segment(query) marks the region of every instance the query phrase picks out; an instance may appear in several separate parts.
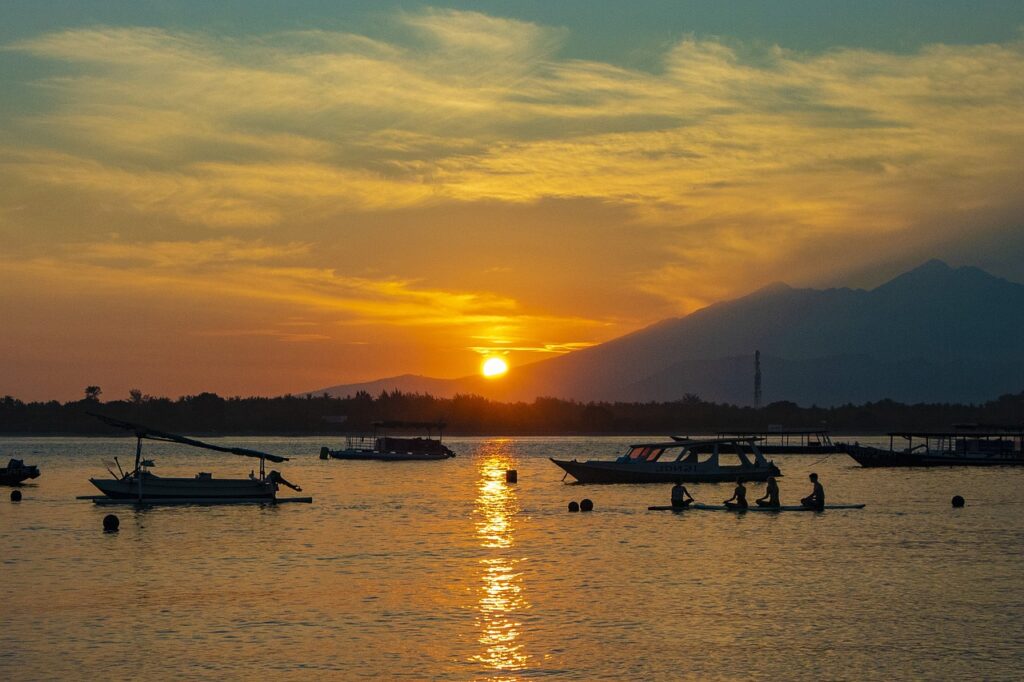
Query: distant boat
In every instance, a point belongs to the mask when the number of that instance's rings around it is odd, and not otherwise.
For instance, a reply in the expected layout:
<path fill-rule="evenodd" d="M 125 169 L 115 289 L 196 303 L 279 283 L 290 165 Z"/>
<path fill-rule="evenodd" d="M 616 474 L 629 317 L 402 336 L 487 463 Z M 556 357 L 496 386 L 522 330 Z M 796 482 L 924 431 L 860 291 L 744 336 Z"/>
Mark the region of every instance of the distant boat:
<path fill-rule="evenodd" d="M 766 460 L 756 443 L 757 438 L 725 438 L 701 440 L 683 440 L 666 443 L 648 443 L 631 445 L 625 454 L 613 460 L 590 460 L 586 461 L 549 459 L 582 483 L 644 483 L 699 482 L 762 481 L 782 474 L 772 461 Z M 726 450 L 736 456 L 739 464 L 721 464 L 720 457 Z M 705 457 L 703 451 L 710 448 L 710 454 Z"/>
<path fill-rule="evenodd" d="M 1024 429 L 982 431 L 970 429 L 963 429 L 946 432 L 894 432 L 889 434 L 890 444 L 888 449 L 856 444 L 841 444 L 846 453 L 864 467 L 922 467 L 945 466 L 1024 466 Z M 898 438 L 903 439 L 902 448 L 897 448 Z"/>
<path fill-rule="evenodd" d="M 5 468 L 0 468 L 0 484 L 7 485 L 18 485 L 26 480 L 38 478 L 40 474 L 38 467 L 34 465 L 25 465 L 22 460 L 19 460 L 11 458 Z"/>
<path fill-rule="evenodd" d="M 442 433 L 446 424 L 439 422 L 382 421 L 373 423 L 373 434 L 369 436 L 347 436 L 345 447 L 337 450 L 331 450 L 326 447 L 321 448 L 320 459 L 399 461 L 427 461 L 448 459 L 456 456 L 454 452 L 442 443 Z M 424 429 L 427 437 L 398 437 L 386 435 L 388 430 L 400 429 Z M 436 429 L 437 437 L 433 437 Z"/>
<path fill-rule="evenodd" d="M 758 447 L 764 455 L 788 454 L 828 454 L 845 452 L 840 446 L 832 442 L 829 431 L 824 429 L 794 430 L 775 429 L 770 427 L 767 431 L 747 431 L 719 432 L 716 438 L 743 438 L 754 437 L 758 438 Z M 673 439 L 681 441 L 688 440 L 686 436 L 672 436 Z M 700 452 L 710 452 L 710 446 L 706 446 Z"/>
<path fill-rule="evenodd" d="M 302 488 L 287 481 L 276 471 L 265 472 L 265 462 L 282 463 L 288 458 L 243 448 L 223 447 L 99 415 L 93 415 L 109 425 L 132 432 L 137 439 L 134 468 L 125 473 L 117 463 L 119 474 L 111 473 L 112 479 L 89 478 L 90 482 L 103 493 L 103 497 L 88 496 L 83 499 L 92 499 L 98 503 L 138 503 L 142 504 L 268 502 L 278 502 L 276 495 L 280 484 L 298 491 Z M 177 443 L 231 454 L 259 459 L 259 474 L 252 473 L 246 478 L 214 478 L 212 474 L 202 472 L 191 478 L 158 476 L 150 470 L 154 465 L 151 460 L 142 459 L 142 439 Z M 312 498 L 293 498 L 287 501 L 309 502 Z"/>

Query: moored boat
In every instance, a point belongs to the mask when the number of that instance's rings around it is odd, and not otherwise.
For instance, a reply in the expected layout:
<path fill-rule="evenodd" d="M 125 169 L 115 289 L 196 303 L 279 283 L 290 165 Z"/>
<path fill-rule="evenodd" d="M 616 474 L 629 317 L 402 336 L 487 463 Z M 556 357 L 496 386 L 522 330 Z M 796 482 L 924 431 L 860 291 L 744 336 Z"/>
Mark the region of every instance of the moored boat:
<path fill-rule="evenodd" d="M 23 461 L 11 458 L 6 467 L 0 468 L 0 484 L 7 485 L 18 485 L 29 479 L 39 478 L 40 474 L 38 467 L 34 465 L 25 465 Z"/>
<path fill-rule="evenodd" d="M 786 454 L 823 454 L 842 453 L 843 449 L 831 440 L 830 431 L 823 429 L 816 429 L 794 430 L 771 427 L 764 431 L 743 431 L 719 432 L 716 437 L 721 438 L 755 437 L 759 438 L 758 447 L 764 455 Z M 676 440 L 687 440 L 686 436 L 671 436 Z M 706 446 L 705 451 L 710 451 Z"/>
<path fill-rule="evenodd" d="M 890 441 L 888 449 L 854 443 L 842 445 L 846 453 L 863 467 L 923 467 L 946 466 L 1024 466 L 1024 429 L 983 431 L 977 430 L 957 430 L 945 432 L 895 432 L 888 434 Z M 903 439 L 902 447 L 897 447 L 898 439 Z"/>
<path fill-rule="evenodd" d="M 223 447 L 99 415 L 93 415 L 112 426 L 130 431 L 137 438 L 134 467 L 128 472 L 123 471 L 115 458 L 119 473 L 115 474 L 109 469 L 112 479 L 89 478 L 90 483 L 103 493 L 103 497 L 86 497 L 100 503 L 119 501 L 146 504 L 197 503 L 201 504 L 247 502 L 278 502 L 277 494 L 280 484 L 301 492 L 301 488 L 289 482 L 276 471 L 266 472 L 265 462 L 284 463 L 288 458 L 244 448 Z M 192 477 L 162 477 L 152 473 L 153 461 L 141 458 L 143 439 L 177 443 L 210 450 L 259 459 L 259 475 L 253 472 L 246 478 L 215 478 L 211 473 L 201 472 Z M 311 501 L 311 498 L 298 498 L 291 501 Z"/>
<path fill-rule="evenodd" d="M 427 461 L 448 459 L 456 456 L 454 452 L 442 443 L 442 435 L 445 423 L 436 422 L 382 421 L 373 423 L 373 434 L 369 436 L 350 436 L 346 438 L 345 447 L 337 450 L 331 450 L 326 447 L 321 448 L 320 459 L 399 461 Z M 387 435 L 389 431 L 402 429 L 424 429 L 427 437 L 399 437 Z M 436 429 L 437 437 L 433 437 Z"/>
<path fill-rule="evenodd" d="M 763 481 L 769 477 L 782 475 L 774 463 L 766 459 L 756 445 L 757 438 L 722 438 L 639 444 L 632 445 L 625 454 L 614 460 L 590 460 L 586 461 L 549 459 L 582 483 L 641 483 L 698 482 Z M 719 456 L 727 452 L 735 455 L 737 464 L 722 464 Z"/>

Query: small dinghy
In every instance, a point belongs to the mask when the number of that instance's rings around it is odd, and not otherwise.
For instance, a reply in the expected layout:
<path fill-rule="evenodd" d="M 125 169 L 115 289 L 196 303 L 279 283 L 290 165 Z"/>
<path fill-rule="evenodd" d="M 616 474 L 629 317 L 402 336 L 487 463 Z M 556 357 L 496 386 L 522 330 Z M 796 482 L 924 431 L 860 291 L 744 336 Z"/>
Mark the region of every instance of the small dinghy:
<path fill-rule="evenodd" d="M 729 507 L 722 505 L 710 505 L 699 503 L 695 503 L 687 507 L 674 507 L 669 505 L 659 506 L 648 506 L 649 511 L 686 511 L 699 510 L 710 511 L 759 512 L 814 512 L 820 510 L 799 505 L 794 505 L 771 507 L 750 506 L 744 509 Z M 866 504 L 838 504 L 834 505 L 826 505 L 824 510 L 859 509 L 865 508 Z"/>

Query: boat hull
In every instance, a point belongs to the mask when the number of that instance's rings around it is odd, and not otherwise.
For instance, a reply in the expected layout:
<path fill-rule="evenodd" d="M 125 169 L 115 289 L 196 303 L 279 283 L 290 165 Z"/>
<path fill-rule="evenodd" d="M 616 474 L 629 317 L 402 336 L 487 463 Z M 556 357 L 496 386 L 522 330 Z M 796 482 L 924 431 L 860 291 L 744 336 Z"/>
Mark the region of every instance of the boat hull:
<path fill-rule="evenodd" d="M 590 460 L 585 462 L 550 459 L 580 483 L 593 484 L 620 483 L 672 483 L 679 481 L 690 483 L 710 483 L 742 481 L 764 481 L 770 476 L 777 476 L 781 475 L 777 467 L 769 463 L 764 466 L 719 466 L 704 468 L 700 465 L 681 462 L 629 462 Z"/>
<path fill-rule="evenodd" d="M 845 452 L 862 466 L 870 468 L 887 467 L 927 467 L 950 466 L 1024 466 L 1024 457 L 1017 453 L 981 453 L 937 451 L 919 451 L 915 452 L 895 451 L 868 446 L 854 445 L 845 445 Z"/>
<path fill-rule="evenodd" d="M 265 500 L 274 500 L 277 486 L 272 482 L 253 479 L 174 478 L 166 478 L 146 475 L 142 483 L 142 500 L 150 498 L 165 500 L 181 499 L 198 500 L 235 500 L 240 499 Z M 115 499 L 138 499 L 140 494 L 137 479 L 89 479 L 92 484 L 108 497 Z"/>

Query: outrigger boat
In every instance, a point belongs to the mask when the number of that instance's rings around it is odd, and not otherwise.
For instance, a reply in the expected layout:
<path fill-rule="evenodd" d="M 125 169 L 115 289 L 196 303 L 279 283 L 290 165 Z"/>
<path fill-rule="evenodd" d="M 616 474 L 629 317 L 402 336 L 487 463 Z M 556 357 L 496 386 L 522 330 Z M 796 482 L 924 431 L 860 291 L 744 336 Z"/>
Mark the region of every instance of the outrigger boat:
<path fill-rule="evenodd" d="M 373 423 L 373 436 L 347 436 L 345 448 L 332 450 L 326 447 L 321 448 L 320 459 L 399 461 L 427 461 L 447 459 L 456 456 L 454 452 L 442 443 L 442 432 L 446 424 L 439 422 L 382 421 Z M 426 437 L 396 437 L 387 435 L 387 430 L 411 428 L 426 429 Z M 438 435 L 434 439 L 435 429 Z"/>
<path fill-rule="evenodd" d="M 648 506 L 649 511 L 673 511 L 680 512 L 690 510 L 750 512 L 814 512 L 822 510 L 801 505 L 787 505 L 772 507 L 766 506 L 762 507 L 754 505 L 746 508 L 736 508 L 723 505 L 710 505 L 699 503 L 695 503 L 686 507 L 660 506 Z M 836 505 L 825 505 L 824 510 L 863 509 L 866 504 L 838 504 Z"/>
<path fill-rule="evenodd" d="M 770 476 L 781 476 L 780 472 L 773 462 L 766 460 L 756 443 L 757 438 L 745 437 L 635 444 L 625 454 L 614 460 L 590 460 L 586 461 L 549 459 L 582 483 L 643 483 L 696 482 L 763 481 Z M 721 464 L 718 456 L 724 452 L 735 453 L 740 463 L 735 465 Z M 705 457 L 706 448 L 711 453 Z"/>
<path fill-rule="evenodd" d="M 995 431 L 959 430 L 947 432 L 895 432 L 888 434 L 890 439 L 889 450 L 857 443 L 843 445 L 845 452 L 863 467 L 920 467 L 943 466 L 1024 466 L 1024 429 Z M 905 447 L 898 449 L 896 438 L 903 438 Z"/>
<path fill-rule="evenodd" d="M 31 479 L 38 478 L 40 474 L 38 467 L 34 465 L 25 465 L 22 460 L 18 460 L 11 458 L 6 467 L 0 468 L 0 484 L 7 485 L 19 485 L 26 480 Z"/>
<path fill-rule="evenodd" d="M 759 438 L 758 447 L 764 455 L 788 454 L 828 454 L 845 452 L 842 447 L 832 442 L 829 431 L 820 429 L 796 430 L 784 430 L 770 427 L 768 431 L 751 431 L 719 432 L 716 437 L 720 438 L 755 437 Z M 671 436 L 675 440 L 682 441 L 689 440 L 686 436 Z M 710 452 L 709 447 L 701 451 Z"/>
<path fill-rule="evenodd" d="M 113 479 L 89 478 L 90 482 L 102 492 L 103 496 L 83 496 L 78 499 L 90 499 L 99 504 L 221 504 L 247 502 L 311 502 L 312 498 L 299 498 L 279 499 L 276 494 L 281 484 L 299 492 L 302 488 L 289 482 L 276 471 L 266 472 L 265 462 L 284 463 L 288 458 L 243 448 L 222 447 L 182 436 L 156 430 L 140 425 L 93 414 L 100 420 L 112 426 L 132 432 L 137 439 L 134 468 L 127 472 L 123 471 L 115 458 L 120 474 L 115 474 L 108 467 Z M 202 472 L 191 478 L 161 477 L 149 471 L 154 465 L 152 460 L 142 459 L 142 443 L 144 439 L 175 443 L 259 459 L 259 476 L 251 472 L 248 478 L 230 479 L 215 479 L 211 473 Z"/>

